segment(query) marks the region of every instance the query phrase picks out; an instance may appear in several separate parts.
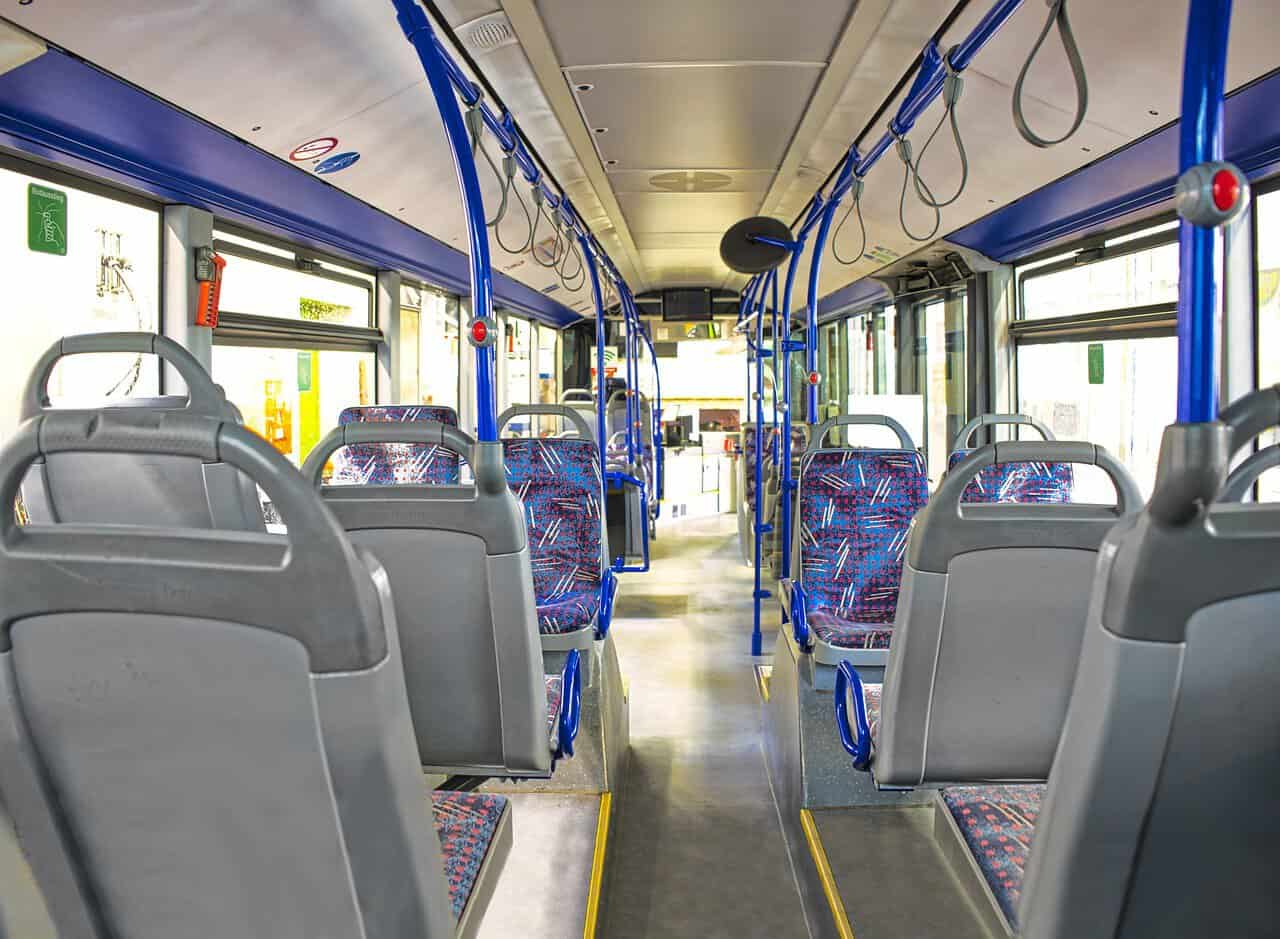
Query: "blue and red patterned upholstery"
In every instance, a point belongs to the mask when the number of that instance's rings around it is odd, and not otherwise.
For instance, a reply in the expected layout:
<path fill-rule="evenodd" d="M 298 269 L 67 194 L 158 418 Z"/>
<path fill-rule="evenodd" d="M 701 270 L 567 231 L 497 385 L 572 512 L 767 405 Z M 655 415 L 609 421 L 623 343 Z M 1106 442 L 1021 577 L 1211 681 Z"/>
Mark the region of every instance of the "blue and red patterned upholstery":
<path fill-rule="evenodd" d="M 1018 908 L 1026 865 L 1030 853 L 1032 838 L 1045 790 L 1043 785 L 994 785 L 989 786 L 949 788 L 942 791 L 943 798 L 1011 928 L 1016 932 L 1018 923 Z"/>
<path fill-rule="evenodd" d="M 334 472 L 330 482 L 337 484 L 374 485 L 407 484 L 456 484 L 459 480 L 459 456 L 448 450 L 431 444 L 389 443 L 351 445 L 337 451 L 333 456 Z M 358 406 L 344 409 L 339 416 L 339 425 L 364 422 L 401 422 L 434 421 L 454 427 L 458 426 L 457 414 L 452 408 L 441 406 Z"/>
<path fill-rule="evenodd" d="M 545 676 L 548 722 L 548 734 L 550 749 L 554 753 L 558 750 L 559 738 L 559 719 L 563 693 L 563 680 L 560 674 Z"/>
<path fill-rule="evenodd" d="M 593 624 L 600 604 L 602 544 L 601 517 L 601 477 L 596 442 L 574 438 L 504 439 L 503 444 L 508 484 L 525 508 L 539 630 L 545 634 L 567 634 Z"/>
<path fill-rule="evenodd" d="M 927 480 L 923 458 L 915 450 L 833 449 L 815 451 L 807 456 L 800 484 L 800 558 L 802 583 L 806 592 L 807 622 L 815 637 L 830 645 L 847 649 L 888 649 L 901 579 L 901 567 L 911 521 L 927 499 Z"/>
<path fill-rule="evenodd" d="M 744 425 L 741 431 L 742 460 L 744 460 L 745 480 L 744 498 L 747 503 L 754 504 L 755 484 L 754 468 L 755 450 L 757 435 L 754 425 Z M 762 463 L 762 475 L 766 477 L 775 464 L 774 455 L 774 442 L 780 439 L 781 429 L 768 426 L 765 433 L 766 447 Z M 807 436 L 800 427 L 792 427 L 792 458 L 803 455 L 807 446 Z M 778 452 L 781 457 L 781 446 L 779 442 Z"/>
<path fill-rule="evenodd" d="M 1074 483 L 1074 472 L 1070 463 L 1022 462 L 994 464 L 983 468 L 968 484 L 962 496 L 962 503 L 986 503 L 1057 504 L 1070 502 Z M 969 449 L 962 449 L 951 453 L 948 463 L 949 472 L 974 451 Z"/>
<path fill-rule="evenodd" d="M 466 907 L 508 801 L 505 796 L 474 792 L 432 791 L 433 821 L 441 843 L 443 862 L 454 919 L 459 919 Z"/>

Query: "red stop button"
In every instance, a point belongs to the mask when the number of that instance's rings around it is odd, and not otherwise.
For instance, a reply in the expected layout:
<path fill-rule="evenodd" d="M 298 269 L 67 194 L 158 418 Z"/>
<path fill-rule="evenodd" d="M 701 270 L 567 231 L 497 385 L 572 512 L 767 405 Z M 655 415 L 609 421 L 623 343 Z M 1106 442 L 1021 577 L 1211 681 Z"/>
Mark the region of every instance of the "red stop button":
<path fill-rule="evenodd" d="M 1212 196 L 1215 207 L 1221 212 L 1229 212 L 1237 203 L 1241 194 L 1241 183 L 1234 173 L 1226 169 L 1219 169 L 1214 175 L 1212 181 Z"/>

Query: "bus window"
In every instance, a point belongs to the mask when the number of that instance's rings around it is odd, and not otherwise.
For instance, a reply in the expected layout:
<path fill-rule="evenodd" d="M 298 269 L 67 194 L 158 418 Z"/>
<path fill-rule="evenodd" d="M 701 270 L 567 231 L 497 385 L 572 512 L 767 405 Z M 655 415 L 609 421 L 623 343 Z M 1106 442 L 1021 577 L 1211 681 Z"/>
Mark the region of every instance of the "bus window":
<path fill-rule="evenodd" d="M 246 424 L 297 464 L 303 461 L 322 436 L 335 426 L 344 407 L 376 404 L 376 349 L 382 337 L 374 328 L 374 278 L 370 274 L 295 254 L 291 249 L 216 230 L 214 245 L 227 262 L 223 277 L 222 312 L 214 336 L 212 375 L 242 412 Z"/>
<path fill-rule="evenodd" d="M 442 405 L 457 408 L 459 403 L 459 372 L 460 338 L 456 298 L 427 287 L 403 285 L 401 291 L 400 339 L 402 346 L 400 403 Z"/>
<path fill-rule="evenodd" d="M 1105 447 L 1132 471 L 1145 495 L 1151 493 L 1163 428 L 1176 419 L 1176 309 L 1178 282 L 1177 227 L 1164 224 L 1107 240 L 1103 245 L 1091 247 L 1088 255 L 1062 255 L 1018 268 L 1019 316 L 1012 329 L 1016 352 L 1017 410 L 1045 422 L 1059 439 L 1092 441 Z M 1110 502 L 1114 490 L 1100 471 L 1082 469 L 1076 475 L 1075 500 Z"/>
<path fill-rule="evenodd" d="M 6 301 L 1 312 L 5 337 L 6 389 L 0 396 L 0 437 L 9 434 L 18 422 L 21 393 L 33 362 L 57 339 L 72 334 L 111 331 L 159 330 L 160 214 L 154 209 L 37 176 L 0 168 L 0 209 L 10 221 L 0 239 L 0 269 L 15 275 L 6 277 Z M 94 404 L 106 399 L 159 394 L 159 367 L 154 356 L 116 355 L 83 355 L 65 358 L 56 366 L 48 387 L 54 404 Z"/>
<path fill-rule="evenodd" d="M 923 444 L 927 456 L 929 477 L 935 483 L 945 472 L 951 444 L 967 420 L 967 405 L 965 327 L 967 296 L 962 292 L 952 292 L 946 296 L 916 305 L 916 350 L 915 357 L 917 388 L 925 397 L 926 428 Z"/>
<path fill-rule="evenodd" d="M 1274 191 L 1260 196 L 1256 201 L 1258 278 L 1257 288 L 1258 310 L 1257 338 L 1258 376 L 1260 387 L 1280 383 L 1280 191 Z M 1264 473 L 1259 482 L 1257 497 L 1260 501 L 1280 501 L 1280 469 Z M 1280 436 L 1273 429 L 1259 438 L 1259 447 L 1276 443 Z"/>
<path fill-rule="evenodd" d="M 535 379 L 537 392 L 536 397 L 537 403 L 546 404 L 554 404 L 558 402 L 557 361 L 557 351 L 558 331 L 548 326 L 535 324 L 536 344 L 537 354 Z M 537 420 L 538 436 L 553 435 L 558 432 L 561 423 L 560 419 L 553 417 L 542 417 Z"/>

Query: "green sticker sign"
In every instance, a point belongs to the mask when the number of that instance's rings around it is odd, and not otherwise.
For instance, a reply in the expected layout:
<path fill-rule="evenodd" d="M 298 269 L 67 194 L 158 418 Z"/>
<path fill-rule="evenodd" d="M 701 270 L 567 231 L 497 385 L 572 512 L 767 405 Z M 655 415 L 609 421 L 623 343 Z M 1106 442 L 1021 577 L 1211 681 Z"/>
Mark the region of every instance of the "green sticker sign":
<path fill-rule="evenodd" d="M 1104 346 L 1100 343 L 1088 345 L 1088 382 L 1092 385 L 1104 385 L 1105 372 L 1104 367 Z"/>
<path fill-rule="evenodd" d="M 67 195 L 64 191 L 53 189 L 33 183 L 28 186 L 28 247 L 33 251 L 63 256 L 67 255 Z"/>
<path fill-rule="evenodd" d="M 299 352 L 297 355 L 297 390 L 300 392 L 310 392 L 312 389 L 312 357 L 310 352 Z"/>

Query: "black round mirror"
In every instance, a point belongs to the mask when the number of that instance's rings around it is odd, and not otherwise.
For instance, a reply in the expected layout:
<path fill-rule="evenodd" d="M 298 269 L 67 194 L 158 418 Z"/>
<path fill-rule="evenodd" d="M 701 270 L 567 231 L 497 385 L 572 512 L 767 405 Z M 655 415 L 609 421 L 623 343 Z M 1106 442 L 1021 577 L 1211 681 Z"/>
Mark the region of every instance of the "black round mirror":
<path fill-rule="evenodd" d="M 726 266 L 739 273 L 753 275 L 775 269 L 785 261 L 790 253 L 786 245 L 794 240 L 790 228 L 783 222 L 772 217 L 761 216 L 744 219 L 733 226 L 723 236 L 720 247 L 720 255 Z"/>

